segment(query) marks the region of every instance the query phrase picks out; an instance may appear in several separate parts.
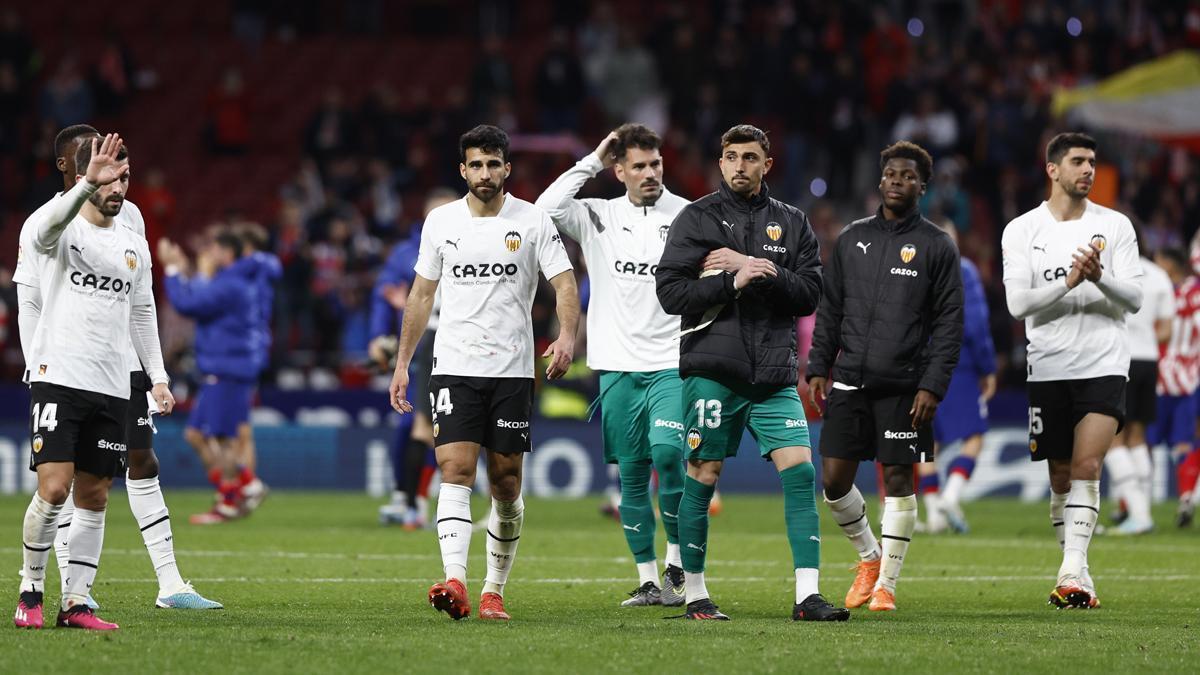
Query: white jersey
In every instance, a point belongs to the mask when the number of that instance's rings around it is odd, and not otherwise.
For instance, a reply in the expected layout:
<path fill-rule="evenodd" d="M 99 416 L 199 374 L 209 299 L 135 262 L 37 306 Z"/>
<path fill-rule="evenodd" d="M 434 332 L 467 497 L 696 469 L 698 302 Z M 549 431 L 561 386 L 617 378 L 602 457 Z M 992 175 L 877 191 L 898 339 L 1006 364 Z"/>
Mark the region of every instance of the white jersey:
<path fill-rule="evenodd" d="M 587 314 L 588 343 L 587 364 L 592 370 L 647 372 L 678 368 L 680 319 L 663 311 L 656 292 L 655 271 L 664 249 L 666 237 L 673 219 L 690 202 L 665 190 L 653 207 L 636 207 L 626 195 L 612 199 L 573 199 L 583 184 L 604 169 L 595 153 L 590 153 L 547 188 L 536 203 L 548 212 L 560 231 L 580 243 L 587 263 L 591 287 L 591 298 Z"/>
<path fill-rule="evenodd" d="M 34 245 L 37 224 L 51 206 L 63 193 L 59 193 L 40 207 L 23 223 L 19 236 L 17 263 L 12 282 L 40 290 L 41 271 L 49 256 L 38 252 Z M 139 208 L 132 201 L 125 199 L 120 213 L 114 217 L 114 224 L 127 228 L 137 234 L 140 238 L 145 239 L 145 223 Z M 131 342 L 124 351 L 131 371 L 141 371 L 142 367 Z M 22 336 L 23 351 L 32 351 L 32 336 Z M 25 353 L 27 375 L 32 366 L 28 353 Z M 27 340 L 30 344 L 30 349 L 24 348 Z"/>
<path fill-rule="evenodd" d="M 1140 260 L 1143 273 L 1142 283 L 1143 299 L 1140 310 L 1128 318 L 1131 360 L 1157 362 L 1160 354 L 1155 328 L 1156 322 L 1164 320 L 1170 322 L 1175 318 L 1175 290 L 1171 279 L 1163 269 L 1143 256 Z"/>
<path fill-rule="evenodd" d="M 1004 282 L 1033 289 L 1064 284 L 1078 248 L 1091 242 L 1101 249 L 1100 257 L 1103 273 L 1120 280 L 1138 280 L 1142 274 L 1135 233 L 1128 218 L 1119 212 L 1085 201 L 1085 211 L 1078 220 L 1056 221 L 1046 202 L 1013 220 L 1005 227 L 1002 238 Z M 1074 380 L 1110 376 L 1128 377 L 1130 350 L 1124 309 L 1107 298 L 1095 284 L 1086 281 L 1070 291 L 1051 307 L 1026 319 L 1028 381 Z"/>
<path fill-rule="evenodd" d="M 130 320 L 132 305 L 153 305 L 151 282 L 151 258 L 145 239 L 128 227 L 115 224 L 106 228 L 94 226 L 80 215 L 76 215 L 63 232 L 58 242 L 48 250 L 41 251 L 39 283 L 42 299 L 42 314 L 33 338 L 32 358 L 28 358 L 31 382 L 43 382 L 128 399 L 130 395 L 130 365 L 125 352 L 131 351 Z M 38 223 L 33 224 L 30 243 L 35 251 Z"/>
<path fill-rule="evenodd" d="M 432 374 L 483 377 L 535 377 L 531 310 L 538 283 L 539 270 L 549 279 L 573 268 L 549 216 L 543 210 L 508 193 L 497 217 L 472 217 L 465 197 L 430 211 L 423 227 L 415 273 L 439 283 L 442 305 L 435 341 Z"/>

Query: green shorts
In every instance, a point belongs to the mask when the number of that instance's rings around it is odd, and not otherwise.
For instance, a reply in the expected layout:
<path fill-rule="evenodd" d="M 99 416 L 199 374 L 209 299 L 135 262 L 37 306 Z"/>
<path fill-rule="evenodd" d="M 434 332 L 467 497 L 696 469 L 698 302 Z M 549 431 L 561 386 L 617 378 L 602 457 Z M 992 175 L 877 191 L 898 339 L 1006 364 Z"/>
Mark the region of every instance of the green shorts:
<path fill-rule="evenodd" d="M 677 369 L 649 372 L 603 372 L 600 377 L 601 395 L 600 399 L 605 462 L 612 464 L 623 462 L 651 462 L 651 448 L 656 445 L 682 446 L 683 432 L 681 408 L 681 381 Z"/>
<path fill-rule="evenodd" d="M 736 455 L 744 430 L 748 429 L 760 447 L 761 456 L 766 460 L 775 449 L 794 446 L 811 447 L 807 420 L 795 385 L 758 385 L 725 382 L 702 376 L 690 376 L 683 380 L 682 391 L 684 401 L 686 454 L 688 460 L 722 460 Z"/>

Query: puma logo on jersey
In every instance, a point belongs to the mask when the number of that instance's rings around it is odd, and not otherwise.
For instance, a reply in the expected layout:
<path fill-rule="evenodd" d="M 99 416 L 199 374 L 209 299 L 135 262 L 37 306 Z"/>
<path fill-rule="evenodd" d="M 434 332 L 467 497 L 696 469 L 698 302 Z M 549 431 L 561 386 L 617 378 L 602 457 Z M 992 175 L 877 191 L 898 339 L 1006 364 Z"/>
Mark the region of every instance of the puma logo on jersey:
<path fill-rule="evenodd" d="M 1044 253 L 1046 252 L 1046 248 L 1043 246 L 1032 245 L 1033 250 L 1035 250 L 1040 251 Z"/>
<path fill-rule="evenodd" d="M 631 228 L 624 226 L 622 226 L 622 230 L 631 234 L 633 234 L 633 232 Z"/>
<path fill-rule="evenodd" d="M 864 254 L 868 254 L 868 248 L 873 242 L 864 243 L 860 241 L 855 244 L 860 248 L 861 248 Z"/>
<path fill-rule="evenodd" d="M 84 250 L 72 244 L 69 247 L 70 250 L 74 251 L 80 255 L 82 255 Z"/>
<path fill-rule="evenodd" d="M 453 246 L 458 252 L 459 248 L 458 243 L 459 240 L 452 241 L 447 239 L 446 241 L 445 239 L 445 244 L 449 246 Z"/>
<path fill-rule="evenodd" d="M 722 224 L 731 230 L 733 229 L 733 225 L 728 222 L 724 220 L 721 220 Z"/>

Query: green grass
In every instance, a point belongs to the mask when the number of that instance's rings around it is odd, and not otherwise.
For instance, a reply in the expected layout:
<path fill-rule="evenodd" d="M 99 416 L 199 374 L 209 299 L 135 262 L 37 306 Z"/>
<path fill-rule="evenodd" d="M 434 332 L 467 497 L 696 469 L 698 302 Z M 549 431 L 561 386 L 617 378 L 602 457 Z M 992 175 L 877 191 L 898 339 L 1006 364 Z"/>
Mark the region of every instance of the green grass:
<path fill-rule="evenodd" d="M 95 594 L 103 607 L 101 615 L 122 625 L 115 635 L 52 628 L 38 632 L 0 629 L 0 672 L 528 672 L 718 672 L 939 671 L 1196 671 L 1200 617 L 1200 531 L 1174 531 L 1167 508 L 1158 513 L 1161 532 L 1135 539 L 1096 538 L 1090 561 L 1104 607 L 1095 611 L 1056 611 L 1045 605 L 1060 559 L 1043 505 L 997 500 L 967 505 L 974 530 L 969 536 L 916 536 L 898 588 L 898 612 L 880 615 L 857 609 L 847 624 L 791 623 L 793 585 L 780 498 L 726 496 L 724 513 L 712 520 L 708 577 L 714 599 L 734 620 L 729 623 L 663 621 L 675 609 L 617 607 L 637 581 L 620 528 L 597 514 L 595 499 L 573 502 L 529 500 L 520 552 L 505 596 L 512 623 L 454 622 L 429 608 L 424 593 L 441 571 L 435 535 L 384 529 L 375 522 L 376 501 L 355 494 L 275 493 L 259 513 L 244 521 L 215 527 L 189 526 L 185 516 L 206 506 L 207 494 L 169 490 L 180 568 L 202 593 L 226 603 L 225 611 L 197 612 L 152 609 L 157 584 L 122 492 L 114 494 Z M 823 511 L 823 589 L 830 599 L 841 599 L 853 576 L 854 552 Z M 0 538 L 4 567 L 14 573 L 20 563 L 20 523 L 27 499 L 3 496 Z M 484 572 L 484 541 L 476 535 L 471 552 L 471 593 L 475 604 Z M 47 605 L 52 622 L 57 574 L 51 571 Z M 10 602 L 15 607 L 18 580 L 12 575 Z M 477 498 L 473 513 L 482 518 L 485 504 Z"/>

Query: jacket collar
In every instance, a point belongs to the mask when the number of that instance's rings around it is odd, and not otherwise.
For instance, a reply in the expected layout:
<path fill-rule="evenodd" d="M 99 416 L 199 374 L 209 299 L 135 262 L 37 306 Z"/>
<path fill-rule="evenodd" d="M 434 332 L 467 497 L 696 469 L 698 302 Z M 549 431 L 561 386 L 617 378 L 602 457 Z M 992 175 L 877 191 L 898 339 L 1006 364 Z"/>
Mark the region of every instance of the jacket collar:
<path fill-rule="evenodd" d="M 877 208 L 876 217 L 876 221 L 883 230 L 890 232 L 899 232 L 906 231 L 913 228 L 922 217 L 922 215 L 919 208 L 914 208 L 911 213 L 898 220 L 889 220 L 883 214 L 883 208 L 881 206 Z"/>
<path fill-rule="evenodd" d="M 732 190 L 723 178 L 720 183 L 719 192 L 722 201 L 738 205 L 741 208 L 745 208 L 752 211 L 761 209 L 767 206 L 770 200 L 769 189 L 767 184 L 764 180 L 759 193 L 747 200 Z"/>

